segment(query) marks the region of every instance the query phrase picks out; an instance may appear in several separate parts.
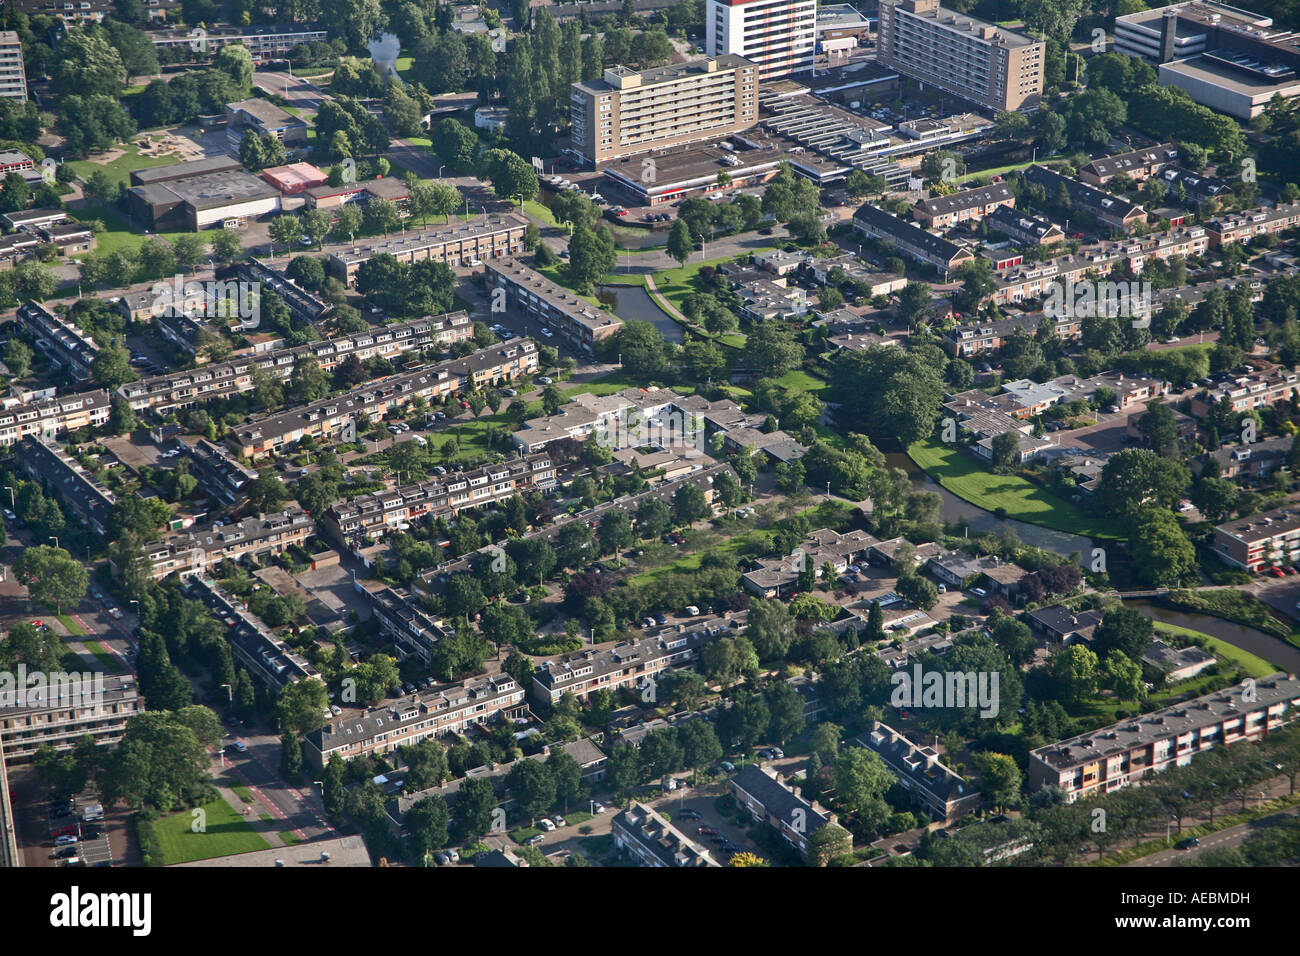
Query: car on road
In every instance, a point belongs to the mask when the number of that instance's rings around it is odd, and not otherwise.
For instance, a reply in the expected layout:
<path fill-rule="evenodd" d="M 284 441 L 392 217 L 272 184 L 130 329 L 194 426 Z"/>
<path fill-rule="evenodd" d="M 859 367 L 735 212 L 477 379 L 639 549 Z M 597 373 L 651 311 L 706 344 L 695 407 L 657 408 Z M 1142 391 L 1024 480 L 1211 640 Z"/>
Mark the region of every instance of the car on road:
<path fill-rule="evenodd" d="M 540 844 L 544 839 L 544 835 L 539 833 L 529 838 L 526 842 L 527 845 L 532 846 Z"/>
<path fill-rule="evenodd" d="M 697 828 L 697 834 L 704 836 L 714 836 L 718 835 L 717 830 L 710 826 L 704 825 Z"/>
<path fill-rule="evenodd" d="M 1190 837 L 1175 844 L 1175 848 L 1181 850 L 1186 850 L 1200 846 L 1200 839 L 1195 837 Z"/>
<path fill-rule="evenodd" d="M 247 753 L 248 747 L 243 741 L 237 740 L 227 747 L 227 751 L 239 754 Z"/>
<path fill-rule="evenodd" d="M 106 613 L 115 620 L 120 620 L 123 616 L 123 612 L 118 608 L 114 606 L 106 607 Z"/>
<path fill-rule="evenodd" d="M 549 377 L 545 376 L 540 376 L 537 380 L 538 384 L 547 385 L 553 384 L 553 380 Z"/>
<path fill-rule="evenodd" d="M 700 812 L 691 808 L 685 808 L 679 811 L 678 815 L 681 819 L 698 820 L 702 818 L 702 816 Z"/>

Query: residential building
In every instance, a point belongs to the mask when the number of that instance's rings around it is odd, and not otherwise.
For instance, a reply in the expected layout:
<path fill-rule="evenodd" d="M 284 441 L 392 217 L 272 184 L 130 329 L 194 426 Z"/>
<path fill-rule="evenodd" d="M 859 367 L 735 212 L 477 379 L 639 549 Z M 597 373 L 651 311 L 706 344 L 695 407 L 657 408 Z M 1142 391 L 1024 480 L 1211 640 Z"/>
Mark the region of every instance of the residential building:
<path fill-rule="evenodd" d="M 189 470 L 199 483 L 200 488 L 228 505 L 236 504 L 243 495 L 243 489 L 251 482 L 258 478 L 258 472 L 239 463 L 225 447 L 205 439 L 200 439 L 192 444 L 181 442 L 180 449 L 189 466 Z"/>
<path fill-rule="evenodd" d="M 207 364 L 197 369 L 167 373 L 123 385 L 116 392 L 137 411 L 151 409 L 160 415 L 214 399 L 251 390 L 256 369 L 287 381 L 299 359 L 314 358 L 323 370 L 329 371 L 350 355 L 363 362 L 374 357 L 390 358 L 432 349 L 441 349 L 472 336 L 472 325 L 468 313 L 463 311 L 417 319 L 284 349 L 246 355 L 223 362 Z M 150 292 L 140 296 L 124 295 L 117 306 L 132 317 L 151 312 L 157 297 Z M 0 443 L 4 432 L 0 427 Z"/>
<path fill-rule="evenodd" d="M 988 573 L 1002 567 L 1001 559 L 996 556 L 979 557 L 962 551 L 954 550 L 942 552 L 929 558 L 924 567 L 938 580 L 948 586 L 961 589 L 966 587 Z"/>
<path fill-rule="evenodd" d="M 1164 675 L 1166 684 L 1171 684 L 1193 678 L 1216 663 L 1215 656 L 1197 647 L 1175 648 L 1157 638 L 1142 656 L 1142 661 L 1161 671 Z"/>
<path fill-rule="evenodd" d="M 959 324 L 941 333 L 941 343 L 945 350 L 956 356 L 965 358 L 997 351 L 1004 347 L 1017 333 L 1034 337 L 1043 319 L 1047 319 L 1055 335 L 1067 342 L 1075 340 L 1079 332 L 1080 318 L 1068 316 L 1049 316 L 1044 313 L 1023 313 L 1016 315 L 1009 315 L 997 320 L 975 324 Z"/>
<path fill-rule="evenodd" d="M 0 31 L 0 97 L 26 103 L 28 95 L 22 46 L 19 35 L 14 31 Z"/>
<path fill-rule="evenodd" d="M 1045 64 L 1044 42 L 940 6 L 937 0 L 880 0 L 876 61 L 916 80 L 994 110 L 1015 110 L 1037 106 L 1042 95 Z"/>
<path fill-rule="evenodd" d="M 882 239 L 891 242 L 907 257 L 935 267 L 945 279 L 962 264 L 975 258 L 970 249 L 929 232 L 914 224 L 898 218 L 869 203 L 865 203 L 854 213 L 853 222 L 854 229 L 865 237 Z"/>
<path fill-rule="evenodd" d="M 17 687 L 0 695 L 0 738 L 3 742 L 3 759 L 7 765 L 29 762 L 43 746 L 50 746 L 59 751 L 70 751 L 86 736 L 92 737 L 96 744 L 110 746 L 120 742 L 129 719 L 146 708 L 133 675 L 75 674 L 51 674 L 41 686 Z"/>
<path fill-rule="evenodd" d="M 705 12 L 705 53 L 709 56 L 735 55 L 759 64 L 759 78 L 765 81 L 813 70 L 817 31 L 817 5 L 815 0 L 707 0 Z"/>
<path fill-rule="evenodd" d="M 1101 611 L 1089 610 L 1076 611 L 1063 605 L 1056 605 L 1039 608 L 1027 613 L 1031 627 L 1043 633 L 1048 639 L 1065 646 L 1081 642 L 1087 643 L 1091 641 L 1096 628 L 1101 624 L 1103 617 Z"/>
<path fill-rule="evenodd" d="M 368 493 L 331 505 L 321 519 L 325 528 L 340 542 L 351 542 L 363 539 L 372 540 L 431 516 L 451 516 L 466 508 L 484 507 L 518 494 L 553 488 L 556 483 L 557 467 L 546 454 L 532 454 L 524 457 L 456 472 L 383 491 Z"/>
<path fill-rule="evenodd" d="M 756 562 L 757 567 L 745 573 L 741 579 L 742 586 L 751 593 L 766 598 L 782 597 L 798 589 L 798 581 L 801 573 L 808 569 L 820 579 L 824 565 L 829 563 L 837 574 L 844 574 L 851 564 L 866 564 L 870 548 L 879 541 L 868 533 L 859 530 L 841 534 L 831 529 L 821 529 L 811 533 L 791 555 L 775 559 L 761 559 Z"/>
<path fill-rule="evenodd" d="M 375 619 L 379 622 L 381 632 L 392 638 L 399 660 L 415 657 L 427 666 L 431 663 L 433 651 L 438 642 L 457 633 L 454 625 L 424 610 L 406 589 L 386 588 L 364 591 Z"/>
<path fill-rule="evenodd" d="M 783 783 L 774 768 L 750 764 L 744 767 L 732 777 L 729 785 L 730 791 L 740 805 L 748 810 L 755 822 L 768 824 L 803 857 L 808 859 L 809 839 L 823 826 L 838 823 L 836 815 L 805 799 L 787 784 Z"/>
<path fill-rule="evenodd" d="M 385 417 L 389 412 L 406 407 L 417 396 L 431 402 L 441 403 L 464 390 L 502 384 L 538 371 L 537 346 L 525 339 L 483 349 L 459 358 L 449 359 L 412 372 L 396 375 L 365 385 L 346 393 L 257 419 L 232 431 L 226 440 L 241 456 L 253 460 L 275 453 L 309 435 L 319 442 L 331 443 L 341 438 L 351 426 L 355 441 L 355 427 L 363 415 L 372 421 Z"/>
<path fill-rule="evenodd" d="M 631 194 L 637 205 L 655 207 L 694 197 L 707 197 L 760 186 L 775 176 L 783 160 L 798 158 L 761 145 L 745 144 L 753 135 L 752 129 L 742 137 L 738 134 L 730 140 L 712 144 L 699 143 L 658 148 L 647 154 L 634 155 L 608 160 L 603 167 L 603 175 L 613 189 Z M 725 185 L 719 183 L 718 172 L 726 172 L 731 181 Z M 647 177 L 647 170 L 653 170 L 652 176 Z"/>
<path fill-rule="evenodd" d="M 1092 216 L 1100 224 L 1128 234 L 1137 226 L 1147 223 L 1147 214 L 1143 208 L 1125 199 L 1111 195 L 1100 189 L 1041 165 L 1032 165 L 1021 174 L 1027 184 L 1043 186 L 1049 201 L 1054 201 L 1060 190 L 1064 189 L 1072 209 Z"/>
<path fill-rule="evenodd" d="M 349 251 L 331 253 L 329 261 L 329 272 L 350 287 L 355 285 L 357 272 L 361 265 L 377 255 L 387 254 L 406 264 L 427 260 L 443 262 L 455 268 L 517 255 L 522 250 L 527 222 L 514 213 L 498 216 L 477 218 L 467 222 L 456 222 L 415 233 L 406 234 L 360 244 Z"/>
<path fill-rule="evenodd" d="M 334 305 L 303 289 L 283 271 L 254 257 L 250 257 L 247 261 L 239 264 L 236 269 L 238 277 L 243 281 L 255 284 L 259 290 L 269 290 L 279 295 L 292 315 L 301 322 L 314 323 L 324 319 L 333 309 Z"/>
<path fill-rule="evenodd" d="M 1049 786 L 1059 787 L 1070 802 L 1097 793 L 1111 792 L 1171 766 L 1188 764 L 1197 754 L 1245 740 L 1254 741 L 1291 722 L 1300 708 L 1300 679 L 1293 675 L 1279 673 L 1251 682 L 1251 694 L 1236 686 L 1153 711 L 1029 752 L 1028 783 L 1031 790 Z"/>
<path fill-rule="evenodd" d="M 1287 401 L 1300 390 L 1300 370 L 1269 366 L 1263 367 L 1256 366 L 1248 373 L 1229 378 L 1193 396 L 1189 403 L 1188 410 L 1195 418 L 1202 419 L 1208 414 L 1213 403 L 1228 407 L 1235 412 L 1244 412 L 1251 409 L 1268 407 L 1282 401 Z"/>
<path fill-rule="evenodd" d="M 1013 209 L 1015 205 L 1015 195 L 1007 184 L 1003 182 L 962 190 L 944 195 L 928 197 L 917 202 L 913 209 L 914 218 L 927 228 L 945 228 L 967 222 L 978 221 L 999 208 Z"/>
<path fill-rule="evenodd" d="M 1300 559 L 1300 505 L 1291 501 L 1285 506 L 1226 522 L 1216 527 L 1211 548 L 1221 560 L 1233 567 L 1255 573 L 1267 567 L 1292 564 Z"/>
<path fill-rule="evenodd" d="M 17 844 L 17 834 L 7 775 L 7 760 L 4 748 L 4 737 L 0 734 L 0 868 L 14 868 L 21 867 L 23 863 Z"/>
<path fill-rule="evenodd" d="M 304 750 L 307 761 L 315 770 L 322 770 L 333 757 L 349 760 L 363 754 L 387 754 L 401 747 L 415 745 L 427 738 L 456 733 L 502 719 L 511 720 L 525 712 L 524 691 L 507 675 L 503 673 L 490 677 L 473 679 L 425 693 L 410 695 L 369 710 L 358 716 L 348 715 L 337 717 L 305 738 Z"/>
<path fill-rule="evenodd" d="M 1207 463 L 1214 462 L 1219 466 L 1219 478 L 1252 483 L 1265 480 L 1286 463 L 1294 440 L 1290 435 L 1285 437 L 1263 439 L 1254 443 L 1225 445 L 1201 455 L 1199 459 L 1191 463 L 1194 471 L 1200 472 Z"/>
<path fill-rule="evenodd" d="M 17 460 L 25 472 L 42 487 L 46 493 L 55 495 L 61 502 L 66 513 L 88 530 L 99 536 L 106 535 L 109 514 L 117 503 L 117 497 L 68 453 L 56 444 L 38 435 L 28 435 L 19 442 L 16 450 Z"/>
<path fill-rule="evenodd" d="M 1065 241 L 1065 233 L 1060 227 L 1046 220 L 1021 211 L 1017 211 L 1009 206 L 998 206 L 986 217 L 985 221 L 990 229 L 1007 236 L 1014 243 L 1021 246 L 1040 246 L 1051 245 Z"/>
<path fill-rule="evenodd" d="M 1174 144 L 1168 142 L 1143 148 L 1089 161 L 1079 169 L 1079 178 L 1086 183 L 1100 188 L 1119 175 L 1124 175 L 1133 182 L 1141 182 L 1164 171 L 1168 167 L 1176 165 L 1179 157 L 1179 151 Z"/>
<path fill-rule="evenodd" d="M 558 342 L 586 356 L 592 356 L 598 343 L 616 334 L 621 327 L 621 319 L 600 307 L 592 304 L 514 258 L 486 263 L 485 274 L 489 290 L 504 289 L 506 304 L 534 320 L 558 337 Z"/>
<path fill-rule="evenodd" d="M 19 324 L 32 338 L 37 348 L 59 367 L 66 368 L 76 381 L 85 381 L 90 378 L 91 368 L 100 348 L 92 337 L 67 318 L 53 313 L 37 302 L 29 301 L 19 307 L 16 314 Z"/>
<path fill-rule="evenodd" d="M 8 400 L 0 409 L 0 446 L 12 446 L 26 436 L 41 436 L 49 441 L 59 434 L 84 428 L 102 426 L 108 422 L 111 410 L 110 395 L 104 390 L 100 389 L 46 398 L 33 398 L 25 400 Z"/>
<path fill-rule="evenodd" d="M 209 574 L 224 560 L 240 561 L 247 557 L 260 561 L 279 554 L 291 547 L 303 545 L 315 533 L 315 523 L 307 513 L 295 504 L 280 512 L 254 515 L 243 519 L 193 526 L 184 533 L 146 544 L 144 550 L 154 580 L 161 580 L 175 572 L 182 577 Z"/>
<path fill-rule="evenodd" d="M 1220 247 L 1233 242 L 1244 242 L 1260 235 L 1273 235 L 1293 229 L 1300 225 L 1300 201 L 1245 212 L 1233 213 L 1206 222 L 1205 227 L 1212 247 Z"/>
<path fill-rule="evenodd" d="M 224 46 L 238 44 L 247 48 L 255 62 L 286 59 L 295 48 L 306 43 L 326 43 L 329 39 L 329 33 L 323 24 L 294 24 L 253 25 L 240 27 L 206 26 L 200 49 L 195 49 L 195 38 L 188 28 L 159 29 L 146 31 L 154 44 L 158 48 L 182 47 L 192 51 L 214 55 Z"/>
<path fill-rule="evenodd" d="M 758 120 L 758 65 L 740 56 L 727 54 L 637 72 L 621 65 L 606 69 L 601 79 L 572 84 L 570 100 L 571 136 L 573 147 L 585 164 L 597 165 L 608 160 L 653 149 L 727 135 L 753 126 Z"/>
<path fill-rule="evenodd" d="M 876 753 L 897 779 L 899 786 L 907 792 L 913 804 L 923 810 L 934 821 L 951 822 L 979 809 L 982 803 L 979 789 L 940 760 L 940 755 L 933 747 L 918 745 L 903 734 L 879 721 L 874 721 L 871 730 L 850 742 Z"/>
<path fill-rule="evenodd" d="M 670 867 L 700 867 L 719 866 L 708 850 L 693 841 L 652 808 L 640 802 L 633 802 L 629 808 L 616 814 L 612 820 L 611 831 L 617 848 L 628 855 L 640 866 L 663 868 Z"/>
<path fill-rule="evenodd" d="M 306 658 L 290 647 L 248 610 L 244 602 L 224 590 L 216 581 L 206 574 L 196 574 L 189 579 L 188 588 L 190 594 L 202 602 L 224 627 L 222 632 L 232 648 L 234 660 L 248 671 L 253 678 L 273 692 L 301 680 L 321 679 L 320 673 Z"/>
<path fill-rule="evenodd" d="M 227 136 L 231 151 L 238 154 L 244 133 L 251 130 L 261 135 L 275 136 L 289 149 L 307 146 L 307 123 L 265 99 L 254 98 L 228 104 L 226 108 Z"/>
<path fill-rule="evenodd" d="M 92 229 L 80 223 L 64 223 L 33 226 L 28 229 L 44 242 L 55 246 L 59 255 L 68 256 L 76 256 L 96 249 L 98 241 Z"/>

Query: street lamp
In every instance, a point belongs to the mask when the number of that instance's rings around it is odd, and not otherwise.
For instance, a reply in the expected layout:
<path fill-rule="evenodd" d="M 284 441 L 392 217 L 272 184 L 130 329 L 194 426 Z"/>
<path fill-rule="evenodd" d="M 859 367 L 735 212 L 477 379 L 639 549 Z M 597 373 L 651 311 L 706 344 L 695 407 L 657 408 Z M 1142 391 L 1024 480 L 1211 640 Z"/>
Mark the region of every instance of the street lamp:
<path fill-rule="evenodd" d="M 438 178 L 442 178 L 443 170 L 446 168 L 445 165 L 439 165 Z"/>
<path fill-rule="evenodd" d="M 16 509 L 16 504 L 14 496 L 14 488 L 5 485 L 11 496 L 11 508 Z"/>
<path fill-rule="evenodd" d="M 59 547 L 59 543 L 58 538 L 54 536 L 50 536 L 50 540 L 54 541 L 54 546 L 57 550 Z"/>

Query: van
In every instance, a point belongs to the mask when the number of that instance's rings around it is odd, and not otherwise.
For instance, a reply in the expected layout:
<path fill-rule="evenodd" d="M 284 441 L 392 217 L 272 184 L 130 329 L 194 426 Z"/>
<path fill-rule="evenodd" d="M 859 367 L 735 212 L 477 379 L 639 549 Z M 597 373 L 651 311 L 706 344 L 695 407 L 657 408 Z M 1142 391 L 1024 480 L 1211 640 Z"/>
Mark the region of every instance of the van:
<path fill-rule="evenodd" d="M 694 605 L 685 607 L 685 614 L 688 616 L 696 616 L 700 614 L 700 608 Z"/>
<path fill-rule="evenodd" d="M 421 447 L 427 447 L 428 445 L 427 439 L 420 435 L 414 435 L 413 440 Z"/>
<path fill-rule="evenodd" d="M 82 817 L 84 822 L 102 821 L 104 817 L 104 810 L 101 804 L 96 803 L 88 806 L 84 809 Z"/>

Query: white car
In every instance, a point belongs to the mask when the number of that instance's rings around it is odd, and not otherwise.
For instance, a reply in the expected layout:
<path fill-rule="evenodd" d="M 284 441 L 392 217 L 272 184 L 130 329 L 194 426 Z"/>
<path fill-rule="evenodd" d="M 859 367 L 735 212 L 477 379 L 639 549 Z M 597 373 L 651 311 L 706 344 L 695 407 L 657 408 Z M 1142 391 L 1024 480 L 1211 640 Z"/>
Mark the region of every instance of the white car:
<path fill-rule="evenodd" d="M 603 804 L 599 802 L 595 802 L 592 807 L 593 812 L 597 814 L 601 814 L 606 812 L 607 808 Z"/>
<path fill-rule="evenodd" d="M 546 376 L 542 376 L 537 379 L 537 383 L 544 385 L 549 385 L 553 383 L 552 379 Z"/>
<path fill-rule="evenodd" d="M 553 337 L 554 333 L 548 328 L 543 328 L 541 331 L 544 336 L 548 338 Z"/>
<path fill-rule="evenodd" d="M 548 819 L 544 818 L 538 822 L 538 826 L 543 830 L 549 832 L 554 831 L 556 828 L 554 823 Z"/>
<path fill-rule="evenodd" d="M 970 594 L 983 598 L 988 596 L 988 593 L 985 589 L 977 587 L 971 587 Z"/>

